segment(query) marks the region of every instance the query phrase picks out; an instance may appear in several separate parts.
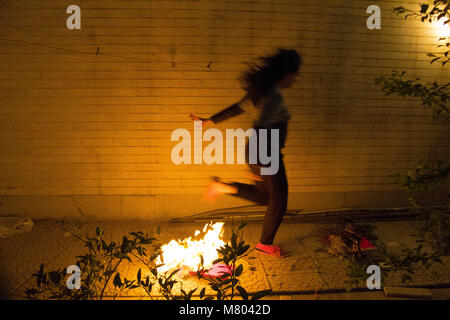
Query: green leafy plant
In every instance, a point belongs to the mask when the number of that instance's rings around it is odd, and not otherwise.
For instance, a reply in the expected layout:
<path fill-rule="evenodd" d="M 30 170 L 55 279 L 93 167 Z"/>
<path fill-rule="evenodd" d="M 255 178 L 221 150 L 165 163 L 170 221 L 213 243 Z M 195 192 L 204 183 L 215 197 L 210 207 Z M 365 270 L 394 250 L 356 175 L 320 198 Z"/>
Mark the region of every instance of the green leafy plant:
<path fill-rule="evenodd" d="M 402 277 L 402 281 L 411 281 L 414 274 L 415 267 L 421 266 L 428 271 L 434 263 L 442 263 L 441 257 L 450 253 L 450 164 L 442 161 L 433 161 L 426 159 L 422 159 L 415 164 L 415 168 L 408 171 L 406 175 L 389 171 L 389 175 L 397 183 L 410 193 L 409 198 L 410 212 L 419 217 L 415 233 L 411 235 L 416 239 L 414 248 L 404 248 L 400 254 L 396 255 L 389 253 L 385 255 L 386 265 L 390 266 L 392 270 L 406 272 Z M 375 79 L 375 84 L 381 85 L 382 89 L 387 95 L 395 93 L 403 97 L 413 97 L 421 100 L 423 106 L 432 108 L 435 115 L 440 116 L 448 114 L 449 89 L 450 83 L 440 84 L 436 82 L 421 83 L 419 78 L 412 80 L 402 79 L 406 72 L 398 73 L 394 71 L 390 77 L 380 76 Z M 450 4 L 448 0 L 435 0 L 430 4 L 422 3 L 415 11 L 404 7 L 398 7 L 393 10 L 399 15 L 404 15 L 404 19 L 413 18 L 418 18 L 423 22 L 443 21 L 444 28 L 450 28 Z M 443 187 L 446 195 L 445 204 L 440 208 L 419 205 L 411 192 L 429 190 L 436 187 Z M 446 48 L 443 52 L 427 53 L 431 63 L 441 61 L 444 67 L 450 58 L 450 42 L 448 36 L 440 39 L 437 48 Z"/>
<path fill-rule="evenodd" d="M 408 9 L 402 6 L 394 8 L 394 12 L 398 15 L 404 15 L 404 19 L 412 18 L 419 19 L 423 22 L 427 21 L 427 22 L 431 23 L 434 21 L 443 21 L 443 27 L 450 27 L 449 23 L 450 21 L 450 4 L 448 0 L 436 0 L 431 4 L 419 4 L 420 8 L 413 10 Z M 437 48 L 445 48 L 445 50 L 441 52 L 433 53 L 428 53 L 427 55 L 432 58 L 431 63 L 438 61 L 440 61 L 443 65 L 447 64 L 450 59 L 450 37 L 442 37 L 438 40 L 440 45 L 437 45 Z"/>
<path fill-rule="evenodd" d="M 180 269 L 158 272 L 158 268 L 164 264 L 157 264 L 158 257 L 161 253 L 158 239 L 140 231 L 130 233 L 122 238 L 121 242 L 107 241 L 104 236 L 105 231 L 97 227 L 94 236 L 83 236 L 70 232 L 76 239 L 82 242 L 87 251 L 84 255 L 77 256 L 76 265 L 81 269 L 81 289 L 69 289 L 66 282 L 67 268 L 49 271 L 45 271 L 45 266 L 41 264 L 38 271 L 32 275 L 36 278 L 36 286 L 25 290 L 26 296 L 31 299 L 98 300 L 108 297 L 115 299 L 127 291 L 139 288 L 143 290 L 150 299 L 156 299 L 156 292 L 166 300 L 191 300 L 198 287 L 187 292 L 183 288 L 183 283 L 174 276 L 180 271 Z M 236 230 L 232 229 L 231 244 L 227 244 L 217 250 L 221 257 L 214 263 L 223 262 L 233 270 L 229 279 L 222 278 L 214 279 L 201 276 L 207 272 L 203 267 L 203 259 L 198 271 L 199 279 L 206 279 L 213 289 L 217 288 L 216 299 L 221 300 L 232 300 L 238 292 L 244 299 L 248 298 L 247 292 L 238 281 L 244 270 L 242 263 L 237 266 L 237 262 L 248 254 L 249 247 L 242 239 L 243 224 Z M 119 267 L 125 263 L 142 266 L 138 269 L 135 277 L 128 279 L 120 274 Z M 206 289 L 202 288 L 199 293 L 200 299 L 211 300 L 215 296 L 205 296 Z M 269 293 L 267 290 L 255 294 L 252 299 L 258 299 Z M 180 292 L 176 293 L 174 289 L 176 284 L 180 284 Z M 111 295 L 107 297 L 107 288 L 113 289 Z M 152 245 L 148 254 L 148 245 Z M 160 233 L 159 227 L 156 233 Z"/>
<path fill-rule="evenodd" d="M 450 253 L 450 165 L 440 161 L 428 161 L 423 159 L 417 162 L 414 170 L 409 170 L 406 175 L 391 172 L 389 176 L 392 178 L 410 193 L 409 202 L 410 212 L 419 217 L 419 222 L 416 227 L 417 231 L 413 235 L 417 240 L 418 245 L 424 246 L 432 250 L 431 256 L 444 255 Z M 423 206 L 419 205 L 411 194 L 412 192 L 417 191 L 429 190 L 437 187 L 443 187 L 444 192 L 447 196 L 444 206 L 439 207 Z"/>
<path fill-rule="evenodd" d="M 390 271 L 389 269 L 384 267 L 385 265 L 386 257 L 388 254 L 386 246 L 380 241 L 373 241 L 376 246 L 376 250 L 365 252 L 361 255 L 356 257 L 345 257 L 343 260 L 345 266 L 347 278 L 345 281 L 346 291 L 349 292 L 354 288 L 365 287 L 368 275 L 366 270 L 369 266 L 373 265 L 377 265 L 380 267 L 381 275 L 381 281 L 383 286 L 384 281 L 387 277 Z"/>
<path fill-rule="evenodd" d="M 435 264 L 442 264 L 442 258 L 450 253 L 450 186 L 449 182 L 450 174 L 450 166 L 445 164 L 441 161 L 429 161 L 423 159 L 417 162 L 414 170 L 409 170 L 406 175 L 395 173 L 391 170 L 389 175 L 397 183 L 410 193 L 409 200 L 409 211 L 418 218 L 415 224 L 416 232 L 410 235 L 415 238 L 415 246 L 412 248 L 403 248 L 399 254 L 395 254 L 387 252 L 382 256 L 384 264 L 389 267 L 391 272 L 398 272 L 402 273 L 402 282 L 412 281 L 416 271 L 421 267 L 428 271 Z M 415 191 L 422 191 L 443 186 L 447 196 L 446 203 L 440 207 L 424 206 L 418 205 L 411 193 Z M 432 273 L 436 281 L 441 276 L 435 269 Z"/>
<path fill-rule="evenodd" d="M 421 83 L 419 78 L 412 80 L 408 80 L 402 79 L 406 72 L 399 73 L 395 71 L 389 76 L 381 75 L 375 78 L 375 84 L 381 86 L 383 91 L 387 95 L 395 93 L 403 97 L 408 96 L 418 98 L 422 101 L 422 105 L 426 107 L 432 107 L 435 114 L 440 116 L 448 113 L 449 89 L 449 83 L 440 84 L 436 82 Z M 443 21 L 443 28 L 450 28 L 450 7 L 449 0 L 436 0 L 431 4 L 424 3 L 414 10 L 408 9 L 402 6 L 394 8 L 394 12 L 398 15 L 403 15 L 405 19 L 412 18 L 418 18 L 423 22 Z M 426 55 L 431 59 L 430 64 L 438 61 L 442 62 L 443 67 L 447 64 L 450 58 L 450 37 L 442 37 L 438 39 L 437 52 L 430 52 Z M 445 51 L 438 51 L 442 49 L 443 47 Z"/>
<path fill-rule="evenodd" d="M 402 7 L 404 6 L 394 8 L 394 10 L 398 15 L 403 14 L 405 19 L 412 17 L 415 18 L 420 18 L 422 22 L 426 21 L 431 22 L 437 19 L 441 19 L 449 16 L 449 12 L 450 4 L 448 0 L 434 0 L 432 4 L 420 4 L 420 9 L 412 10 Z M 443 23 L 447 24 L 448 20 Z"/>
<path fill-rule="evenodd" d="M 368 266 L 373 265 L 377 265 L 386 260 L 387 250 L 383 242 L 379 240 L 375 233 L 375 226 L 367 223 L 357 224 L 353 223 L 350 219 L 343 219 L 333 227 L 324 229 L 322 233 L 322 241 L 325 245 L 326 251 L 331 255 L 338 257 L 344 264 L 347 277 L 345 281 L 346 291 L 350 291 L 355 288 L 365 285 L 368 276 L 366 272 Z M 360 248 L 361 236 L 376 246 L 370 250 L 363 250 Z M 389 271 L 384 268 L 380 268 L 381 272 L 381 279 L 385 278 Z M 324 251 L 324 248 L 319 248 L 318 251 Z"/>
<path fill-rule="evenodd" d="M 420 77 L 413 80 L 406 80 L 402 77 L 406 74 L 406 70 L 400 73 L 394 70 L 390 76 L 380 75 L 375 78 L 375 84 L 381 86 L 381 90 L 387 95 L 385 96 L 395 93 L 402 97 L 411 97 L 420 99 L 423 106 L 432 108 L 435 115 L 440 116 L 448 113 L 448 103 L 450 100 L 450 83 L 443 84 L 439 84 L 436 82 L 420 83 Z"/>
<path fill-rule="evenodd" d="M 448 187 L 450 175 L 450 164 L 446 164 L 441 161 L 430 161 L 422 159 L 415 163 L 415 168 L 412 170 L 408 170 L 407 174 L 403 175 L 389 170 L 389 177 L 393 178 L 393 180 L 404 188 L 410 191 L 423 191 L 428 190 L 433 187 L 439 187 L 441 186 Z"/>
<path fill-rule="evenodd" d="M 243 223 L 235 230 L 233 225 L 231 240 L 231 243 L 227 243 L 218 249 L 219 258 L 213 262 L 214 264 L 219 263 L 223 263 L 229 272 L 215 278 L 206 276 L 207 272 L 203 265 L 203 257 L 201 260 L 202 262 L 197 273 L 199 279 L 205 279 L 209 284 L 212 290 L 216 292 L 216 296 L 217 300 L 233 300 L 238 293 L 244 300 L 249 300 L 249 293 L 242 287 L 239 279 L 243 272 L 244 268 L 243 264 L 239 264 L 240 260 L 248 255 L 252 251 L 249 251 L 250 246 L 245 244 L 242 238 L 245 223 Z M 257 300 L 265 296 L 271 292 L 271 290 L 264 290 L 255 293 L 251 298 L 253 300 Z M 204 289 L 200 294 L 201 298 L 204 296 Z"/>
<path fill-rule="evenodd" d="M 367 223 L 361 224 L 354 224 L 348 221 L 344 221 L 332 228 L 326 229 L 324 233 L 325 237 L 329 239 L 333 236 L 334 241 L 324 241 L 329 254 L 339 257 L 344 264 L 347 277 L 345 281 L 346 290 L 350 291 L 355 288 L 361 287 L 365 287 L 367 279 L 367 266 L 374 265 L 380 266 L 382 286 L 389 275 L 396 273 L 401 275 L 402 284 L 412 280 L 417 271 L 421 268 L 428 270 L 436 263 L 442 264 L 442 252 L 427 245 L 423 235 L 414 234 L 417 238 L 415 247 L 411 248 L 403 248 L 397 253 L 389 250 L 384 242 L 378 239 L 374 232 L 376 227 Z M 358 238 L 352 236 L 353 233 L 363 236 L 376 246 L 374 249 L 365 251 L 360 250 Z M 436 280 L 440 276 L 436 271 L 432 271 Z M 347 231 L 351 224 L 353 231 L 349 234 Z M 425 231 L 422 226 L 422 232 L 426 235 Z M 324 251 L 322 247 L 318 251 Z M 338 244 L 335 243 L 337 238 Z"/>
<path fill-rule="evenodd" d="M 43 295 L 49 299 L 69 299 L 100 300 L 104 299 L 107 287 L 112 284 L 114 289 L 112 296 L 114 299 L 124 290 L 133 286 L 134 282 L 124 278 L 123 280 L 118 270 L 121 265 L 126 262 L 132 262 L 132 259 L 137 257 L 142 260 L 147 256 L 145 246 L 153 243 L 156 239 L 147 233 L 137 232 L 133 232 L 122 238 L 121 242 L 109 241 L 105 240 L 104 235 L 105 231 L 97 227 L 94 236 L 87 235 L 84 237 L 72 232 L 71 233 L 75 238 L 82 242 L 87 250 L 86 254 L 75 257 L 77 258 L 76 265 L 82 270 L 81 281 L 81 288 L 76 290 L 68 290 L 65 280 L 67 268 L 46 272 L 42 263 L 38 272 L 32 275 L 36 278 L 37 287 L 29 289 L 25 291 L 27 297 L 34 299 L 39 295 Z"/>

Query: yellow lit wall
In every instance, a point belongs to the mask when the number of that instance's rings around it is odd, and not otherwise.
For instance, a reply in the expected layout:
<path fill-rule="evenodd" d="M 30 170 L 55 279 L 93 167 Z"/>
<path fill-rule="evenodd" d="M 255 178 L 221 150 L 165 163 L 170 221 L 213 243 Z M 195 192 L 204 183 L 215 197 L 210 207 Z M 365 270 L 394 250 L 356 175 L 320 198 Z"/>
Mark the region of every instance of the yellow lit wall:
<path fill-rule="evenodd" d="M 436 118 L 416 100 L 384 95 L 372 80 L 380 73 L 390 74 L 392 70 L 405 70 L 411 78 L 420 77 L 426 81 L 449 81 L 450 74 L 439 64 L 430 64 L 426 53 L 434 50 L 436 38 L 431 25 L 404 19 L 391 12 L 394 7 L 404 5 L 404 1 L 377 1 L 382 11 L 382 30 L 368 30 L 366 9 L 373 1 L 349 0 L 323 1 L 283 0 L 219 0 L 187 1 L 157 0 L 109 0 L 69 1 L 3 0 L 0 7 L 0 215 L 28 215 L 34 218 L 87 217 L 101 219 L 120 219 L 135 218 L 164 219 L 189 215 L 211 209 L 250 204 L 231 197 L 223 197 L 215 203 L 202 203 L 201 198 L 210 176 L 217 175 L 229 180 L 247 182 L 245 165 L 174 165 L 170 160 L 171 149 L 176 143 L 170 141 L 171 132 L 177 128 L 194 129 L 188 113 L 208 116 L 237 101 L 243 93 L 237 79 L 246 62 L 281 46 L 294 47 L 303 55 L 304 63 L 299 81 L 292 89 L 285 91 L 285 98 L 292 115 L 285 152 L 285 158 L 289 183 L 289 209 L 319 209 L 350 207 L 390 207 L 407 205 L 407 196 L 387 175 L 387 168 L 404 172 L 421 158 L 449 160 L 449 122 Z M 71 3 L 81 6 L 81 30 L 68 30 L 66 9 Z M 219 129 L 250 127 L 250 116 L 245 115 L 218 126 Z M 434 201 L 431 194 L 424 198 Z"/>

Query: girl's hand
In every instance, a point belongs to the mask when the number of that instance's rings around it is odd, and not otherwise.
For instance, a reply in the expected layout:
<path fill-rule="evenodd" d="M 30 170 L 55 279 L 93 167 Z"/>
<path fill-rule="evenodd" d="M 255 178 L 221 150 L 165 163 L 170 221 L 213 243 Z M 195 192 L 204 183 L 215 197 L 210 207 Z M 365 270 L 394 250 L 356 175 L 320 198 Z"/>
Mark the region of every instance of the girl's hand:
<path fill-rule="evenodd" d="M 212 120 L 198 117 L 192 114 L 190 114 L 190 118 L 195 121 L 200 121 L 202 122 L 202 126 L 205 126 L 213 124 L 213 121 Z"/>

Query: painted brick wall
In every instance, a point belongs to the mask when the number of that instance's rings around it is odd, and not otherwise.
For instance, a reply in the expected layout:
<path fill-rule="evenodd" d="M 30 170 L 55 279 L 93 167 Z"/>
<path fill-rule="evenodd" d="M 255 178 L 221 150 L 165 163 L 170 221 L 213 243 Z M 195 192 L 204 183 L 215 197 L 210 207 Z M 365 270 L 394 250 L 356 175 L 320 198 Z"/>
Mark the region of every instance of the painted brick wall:
<path fill-rule="evenodd" d="M 170 0 L 107 0 L 71 1 L 2 0 L 0 8 L 0 215 L 27 214 L 34 218 L 77 217 L 82 215 L 100 219 L 144 218 L 163 219 L 187 215 L 215 208 L 249 204 L 230 197 L 222 197 L 217 203 L 207 204 L 200 201 L 209 177 L 213 175 L 246 183 L 246 165 L 175 165 L 170 161 L 171 149 L 176 143 L 170 140 L 172 130 L 180 128 L 194 129 L 188 113 L 208 116 L 237 101 L 243 94 L 236 79 L 245 67 L 244 63 L 281 46 L 295 47 L 303 55 L 304 63 L 298 83 L 283 94 L 292 115 L 285 151 L 285 158 L 290 191 L 289 208 L 319 209 L 345 207 L 386 207 L 406 204 L 406 195 L 387 176 L 387 169 L 405 172 L 415 161 L 425 157 L 449 160 L 449 121 L 436 118 L 417 101 L 393 96 L 385 97 L 373 80 L 379 73 L 390 74 L 392 70 L 407 70 L 407 76 L 448 82 L 450 75 L 441 65 L 429 63 L 426 53 L 433 50 L 439 34 L 433 26 L 395 16 L 391 9 L 401 5 L 416 5 L 422 1 L 378 1 L 346 0 L 323 1 L 283 0 L 174 1 Z M 377 3 L 382 11 L 382 30 L 368 30 L 366 7 Z M 81 6 L 81 30 L 68 30 L 66 9 L 71 3 Z M 249 115 L 243 115 L 218 126 L 218 128 L 248 128 L 251 124 Z"/>

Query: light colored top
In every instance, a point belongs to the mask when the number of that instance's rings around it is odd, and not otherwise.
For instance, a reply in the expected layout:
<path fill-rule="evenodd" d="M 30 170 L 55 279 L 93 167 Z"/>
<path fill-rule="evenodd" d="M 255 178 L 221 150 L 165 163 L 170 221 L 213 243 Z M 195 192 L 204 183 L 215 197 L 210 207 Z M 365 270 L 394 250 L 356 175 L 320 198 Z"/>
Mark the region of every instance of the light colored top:
<path fill-rule="evenodd" d="M 291 116 L 286 106 L 284 98 L 282 94 L 277 87 L 275 87 L 270 90 L 269 94 L 265 97 L 259 102 L 259 106 L 255 107 L 251 101 L 245 97 L 238 102 L 240 108 L 245 112 L 251 114 L 254 124 L 254 126 L 268 128 L 272 127 L 272 124 L 282 122 L 288 122 Z"/>

